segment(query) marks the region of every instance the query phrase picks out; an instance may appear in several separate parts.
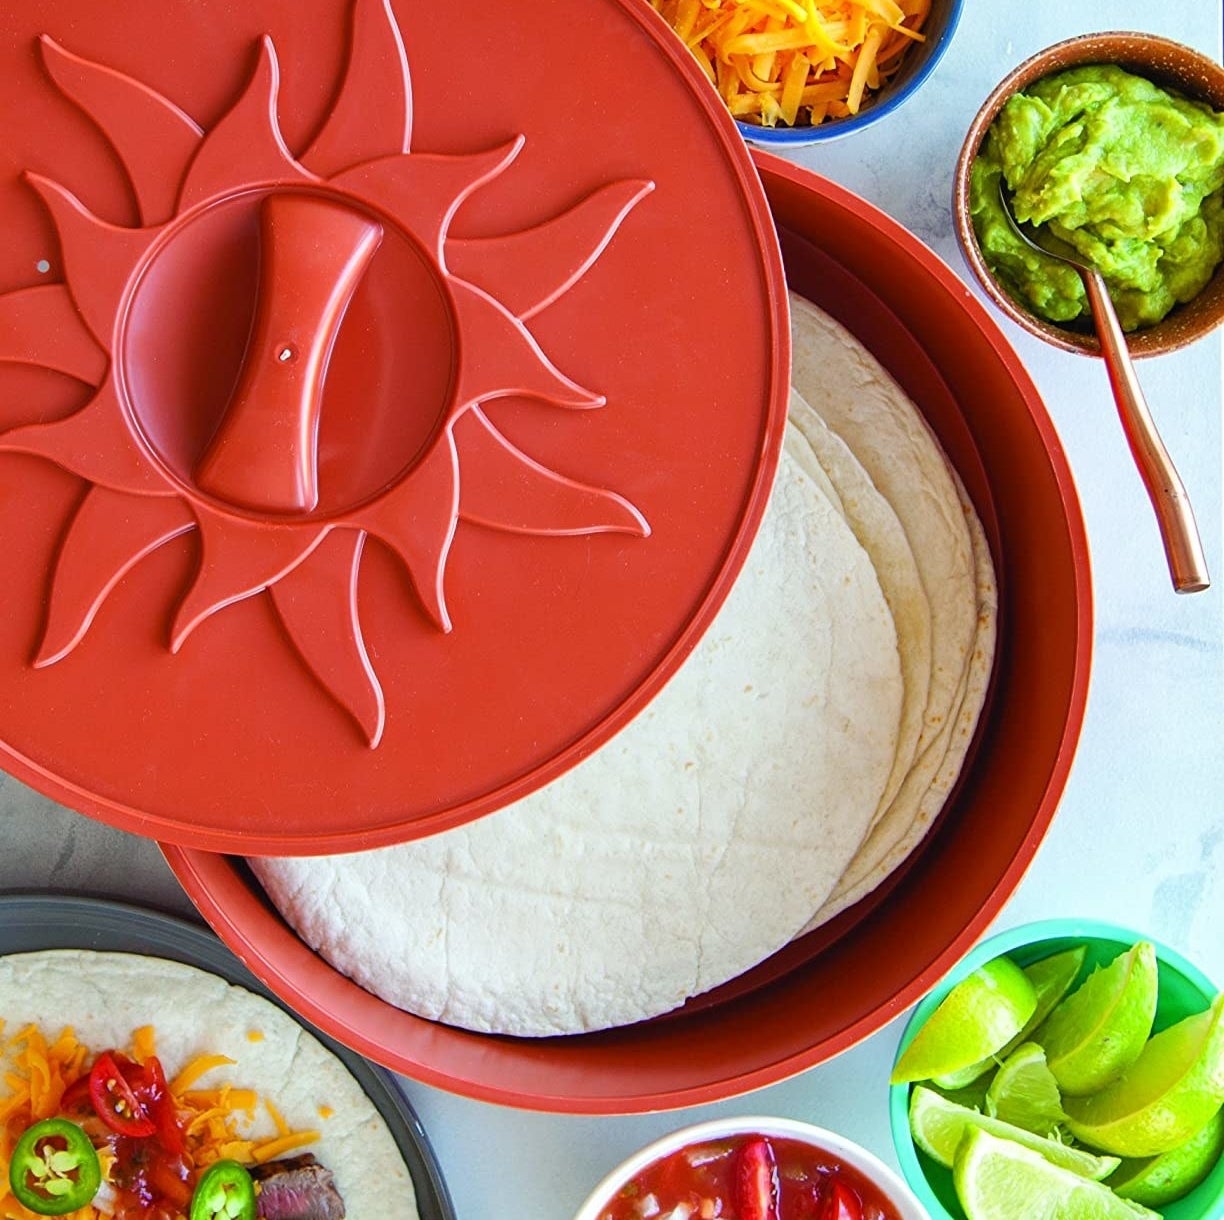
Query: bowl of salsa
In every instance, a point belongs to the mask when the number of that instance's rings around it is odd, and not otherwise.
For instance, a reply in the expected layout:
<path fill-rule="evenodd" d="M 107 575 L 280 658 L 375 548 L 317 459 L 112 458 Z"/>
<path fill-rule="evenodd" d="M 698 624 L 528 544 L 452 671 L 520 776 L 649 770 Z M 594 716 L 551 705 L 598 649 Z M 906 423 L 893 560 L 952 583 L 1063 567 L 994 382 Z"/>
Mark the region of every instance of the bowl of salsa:
<path fill-rule="evenodd" d="M 902 1179 L 866 1149 L 833 1132 L 797 1120 L 752 1116 L 716 1119 L 673 1132 L 634 1154 L 600 1182 L 578 1211 L 574 1220 L 809 1220 L 929 1220 L 928 1214 Z"/>

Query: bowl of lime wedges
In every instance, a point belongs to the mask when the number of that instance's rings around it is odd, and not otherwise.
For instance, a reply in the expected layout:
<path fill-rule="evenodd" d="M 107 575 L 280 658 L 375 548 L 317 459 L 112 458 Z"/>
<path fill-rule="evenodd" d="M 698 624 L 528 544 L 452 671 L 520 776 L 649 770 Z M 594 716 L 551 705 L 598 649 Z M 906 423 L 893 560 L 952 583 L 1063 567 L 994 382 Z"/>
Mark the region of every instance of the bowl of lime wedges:
<path fill-rule="evenodd" d="M 890 1118 L 898 1159 L 907 1181 L 935 1220 L 1022 1220 L 1039 1215 L 1081 1220 L 1215 1220 L 1224 1212 L 1224 994 L 1195 966 L 1173 950 L 1122 927 L 1064 918 L 1013 928 L 981 943 L 917 1006 L 902 1037 L 890 1082 Z"/>

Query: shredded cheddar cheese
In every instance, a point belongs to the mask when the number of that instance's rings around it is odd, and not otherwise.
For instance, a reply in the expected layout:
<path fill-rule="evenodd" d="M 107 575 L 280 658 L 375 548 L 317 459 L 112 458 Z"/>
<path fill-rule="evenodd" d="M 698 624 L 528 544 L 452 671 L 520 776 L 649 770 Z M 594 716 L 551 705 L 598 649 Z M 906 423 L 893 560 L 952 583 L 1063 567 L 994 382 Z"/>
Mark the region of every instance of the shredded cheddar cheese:
<path fill-rule="evenodd" d="M 930 9 L 930 0 L 651 0 L 652 6 L 675 29 L 735 117 L 766 126 L 817 125 L 827 119 L 857 114 L 866 98 L 897 72 L 906 49 L 924 38 L 921 29 Z"/>
<path fill-rule="evenodd" d="M 289 1128 L 278 1108 L 272 1103 L 270 1099 L 264 1098 L 264 1107 L 277 1130 L 278 1136 L 286 1136 L 289 1132 Z"/>
<path fill-rule="evenodd" d="M 263 1163 L 318 1141 L 319 1131 L 294 1131 L 270 1100 L 258 1096 L 255 1091 L 224 1084 L 216 1088 L 192 1088 L 209 1072 L 235 1061 L 223 1055 L 207 1053 L 188 1063 L 168 1085 L 184 1128 L 187 1163 L 198 1172 L 219 1159 L 232 1159 L 248 1165 Z M 65 1027 L 50 1044 L 41 1030 L 32 1025 L 18 1031 L 2 1045 L 14 1068 L 4 1074 L 4 1090 L 0 1090 L 0 1215 L 7 1220 L 40 1220 L 13 1197 L 9 1184 L 9 1164 L 13 1148 L 23 1132 L 35 1122 L 57 1115 L 66 1089 L 88 1075 L 95 1053 L 78 1041 L 71 1027 Z M 133 1060 L 143 1063 L 156 1054 L 155 1031 L 151 1025 L 134 1031 L 128 1052 Z M 249 1136 L 246 1131 L 261 1101 L 277 1131 L 271 1138 Z M 104 1214 L 89 1206 L 69 1214 L 68 1220 L 108 1220 Z M 105 1175 L 112 1158 L 105 1148 L 99 1153 Z"/>
<path fill-rule="evenodd" d="M 186 1065 L 169 1084 L 170 1092 L 176 1096 L 187 1092 L 205 1074 L 217 1067 L 235 1064 L 234 1060 L 223 1055 L 201 1055 Z"/>
<path fill-rule="evenodd" d="M 243 1111 L 248 1118 L 252 1118 L 258 1102 L 258 1097 L 254 1090 L 234 1088 L 228 1084 L 217 1090 L 192 1090 L 183 1092 L 179 1099 L 189 1106 L 199 1110 L 219 1107 L 229 1112 Z"/>
<path fill-rule="evenodd" d="M 147 1025 L 139 1028 L 132 1033 L 132 1057 L 137 1063 L 144 1064 L 155 1054 L 155 1031 L 153 1026 Z"/>
<path fill-rule="evenodd" d="M 316 1129 L 299 1132 L 289 1133 L 253 1146 L 251 1150 L 251 1159 L 258 1164 L 279 1158 L 290 1152 L 306 1146 L 317 1141 L 321 1135 Z"/>

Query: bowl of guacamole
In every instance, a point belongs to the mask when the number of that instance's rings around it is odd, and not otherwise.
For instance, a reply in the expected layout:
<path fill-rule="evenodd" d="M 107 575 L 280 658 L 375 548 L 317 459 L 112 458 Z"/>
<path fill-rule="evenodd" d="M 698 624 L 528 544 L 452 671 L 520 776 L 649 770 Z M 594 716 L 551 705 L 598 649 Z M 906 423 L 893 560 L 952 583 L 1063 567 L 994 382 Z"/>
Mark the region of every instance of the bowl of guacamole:
<path fill-rule="evenodd" d="M 1149 34 L 1109 33 L 1079 37 L 1051 47 L 1022 64 L 995 89 L 974 121 L 957 166 L 953 196 L 958 235 L 968 262 L 994 301 L 1023 327 L 1068 350 L 1095 353 L 1098 348 L 1080 276 L 1072 267 L 1024 247 L 1006 223 L 999 200 L 999 181 L 1005 184 L 1017 216 L 1041 241 L 1060 246 L 1102 271 L 1134 355 L 1150 355 L 1180 347 L 1212 329 L 1224 318 L 1224 68 L 1189 48 Z"/>

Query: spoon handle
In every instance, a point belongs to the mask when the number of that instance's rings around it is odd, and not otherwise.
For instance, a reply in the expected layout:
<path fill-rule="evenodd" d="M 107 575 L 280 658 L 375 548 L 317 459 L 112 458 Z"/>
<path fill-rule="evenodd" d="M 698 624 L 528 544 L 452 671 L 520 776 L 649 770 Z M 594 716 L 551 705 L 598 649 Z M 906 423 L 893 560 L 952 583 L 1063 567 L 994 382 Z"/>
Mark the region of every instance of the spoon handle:
<path fill-rule="evenodd" d="M 1103 279 L 1098 272 L 1085 268 L 1081 271 L 1122 425 L 1135 462 L 1156 515 L 1175 591 L 1182 594 L 1208 589 L 1210 579 L 1194 513 L 1183 484 L 1161 440 L 1138 381 L 1126 341 Z"/>

